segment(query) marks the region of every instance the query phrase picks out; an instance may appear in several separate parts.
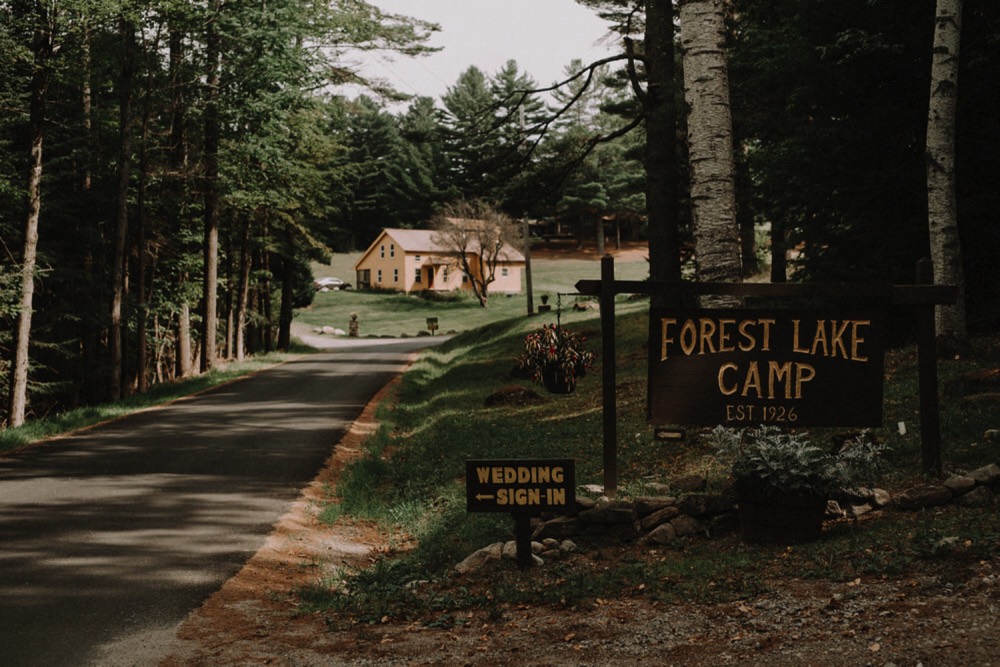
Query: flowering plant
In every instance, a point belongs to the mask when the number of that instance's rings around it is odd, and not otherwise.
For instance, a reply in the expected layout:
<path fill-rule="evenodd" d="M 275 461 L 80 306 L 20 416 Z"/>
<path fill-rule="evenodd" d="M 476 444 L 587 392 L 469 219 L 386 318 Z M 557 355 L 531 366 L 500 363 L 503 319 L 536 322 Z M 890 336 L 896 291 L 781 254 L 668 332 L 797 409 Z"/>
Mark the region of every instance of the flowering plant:
<path fill-rule="evenodd" d="M 521 368 L 530 372 L 534 381 L 544 384 L 554 382 L 562 385 L 562 390 L 571 391 L 575 388 L 577 380 L 593 365 L 596 355 L 584 348 L 585 338 L 562 327 L 554 324 L 544 326 L 526 335 L 524 342 L 524 351 L 517 360 Z"/>

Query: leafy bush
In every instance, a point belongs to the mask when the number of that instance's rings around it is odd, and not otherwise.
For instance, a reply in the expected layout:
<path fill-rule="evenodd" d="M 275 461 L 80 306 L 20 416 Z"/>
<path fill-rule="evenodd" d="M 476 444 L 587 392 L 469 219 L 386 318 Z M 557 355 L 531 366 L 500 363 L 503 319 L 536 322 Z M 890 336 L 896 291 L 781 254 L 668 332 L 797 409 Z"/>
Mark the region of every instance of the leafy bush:
<path fill-rule="evenodd" d="M 805 495 L 827 497 L 841 489 L 874 484 L 882 469 L 884 446 L 875 443 L 864 433 L 847 442 L 835 452 L 825 450 L 811 443 L 807 433 L 789 433 L 775 427 L 763 426 L 755 429 L 737 430 L 718 427 L 709 433 L 709 439 L 718 449 L 717 458 L 730 466 L 737 494 L 753 497 L 766 497 L 776 494 Z"/>
<path fill-rule="evenodd" d="M 526 335 L 524 341 L 524 351 L 517 360 L 522 370 L 530 371 L 533 381 L 544 384 L 543 379 L 547 373 L 553 373 L 560 377 L 560 381 L 565 383 L 567 389 L 571 390 L 575 388 L 578 378 L 583 376 L 592 365 L 597 355 L 584 348 L 585 338 L 560 326 L 553 324 L 543 326 L 539 329 Z"/>

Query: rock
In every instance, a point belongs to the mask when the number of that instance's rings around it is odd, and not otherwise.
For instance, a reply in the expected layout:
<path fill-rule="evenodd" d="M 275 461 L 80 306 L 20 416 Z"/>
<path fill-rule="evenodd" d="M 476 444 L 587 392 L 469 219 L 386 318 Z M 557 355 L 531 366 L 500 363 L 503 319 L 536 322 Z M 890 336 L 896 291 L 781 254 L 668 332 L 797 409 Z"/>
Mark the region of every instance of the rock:
<path fill-rule="evenodd" d="M 682 513 L 698 517 L 713 515 L 731 511 L 736 500 L 723 495 L 713 494 L 695 493 L 687 496 L 679 500 L 678 505 Z"/>
<path fill-rule="evenodd" d="M 665 496 L 653 496 L 651 497 L 640 497 L 635 499 L 634 505 L 637 515 L 641 517 L 645 516 L 669 506 L 677 504 L 676 498 Z"/>
<path fill-rule="evenodd" d="M 459 574 L 469 574 L 477 572 L 490 562 L 500 562 L 505 544 L 498 542 L 478 550 L 466 558 L 455 566 L 455 572 Z"/>
<path fill-rule="evenodd" d="M 602 485 L 594 484 L 588 484 L 581 487 L 584 491 L 600 496 L 603 496 L 604 492 L 604 488 Z"/>
<path fill-rule="evenodd" d="M 502 549 L 502 558 L 510 560 L 516 559 L 517 553 L 517 546 L 516 541 L 511 540 L 504 543 Z"/>
<path fill-rule="evenodd" d="M 1000 442 L 1000 429 L 989 429 L 984 432 L 983 440 L 990 442 Z"/>
<path fill-rule="evenodd" d="M 670 543 L 677 539 L 677 534 L 673 526 L 669 522 L 658 526 L 646 536 L 646 540 L 650 543 L 663 545 Z"/>
<path fill-rule="evenodd" d="M 342 329 L 338 328 L 334 328 L 333 333 L 333 334 L 338 336 L 342 336 L 346 335 L 346 332 Z"/>
<path fill-rule="evenodd" d="M 827 502 L 824 519 L 829 520 L 833 520 L 843 518 L 846 516 L 846 512 L 841 507 L 839 503 L 835 500 L 828 500 Z"/>
<path fill-rule="evenodd" d="M 578 512 L 596 507 L 597 503 L 594 499 L 584 496 L 576 495 L 575 502 L 576 500 L 576 507 Z"/>
<path fill-rule="evenodd" d="M 636 519 L 635 509 L 631 504 L 620 501 L 613 501 L 603 505 L 600 504 L 593 508 L 583 511 L 578 514 L 578 518 L 582 521 L 589 523 L 614 524 L 632 524 Z"/>
<path fill-rule="evenodd" d="M 334 327 L 330 326 L 323 326 L 321 330 L 321 333 L 327 335 L 334 335 L 336 330 Z"/>
<path fill-rule="evenodd" d="M 893 499 L 893 504 L 900 509 L 909 510 L 945 505 L 952 499 L 952 492 L 944 486 L 932 485 L 921 485 L 908 489 Z"/>
<path fill-rule="evenodd" d="M 540 539 L 549 538 L 558 539 L 562 539 L 574 536 L 580 534 L 581 530 L 581 524 L 580 520 L 574 517 L 561 516 L 542 523 L 534 532 L 534 539 Z"/>
<path fill-rule="evenodd" d="M 993 464 L 989 464 L 969 473 L 968 476 L 972 478 L 979 484 L 993 485 L 1000 481 L 1000 466 Z"/>
<path fill-rule="evenodd" d="M 943 482 L 943 485 L 951 491 L 953 495 L 957 497 L 965 494 L 972 490 L 976 485 L 976 480 L 971 477 L 962 475 L 953 475 Z"/>
<path fill-rule="evenodd" d="M 874 507 L 879 508 L 888 506 L 892 502 L 892 497 L 890 493 L 883 489 L 876 488 L 871 490 L 871 501 Z"/>
<path fill-rule="evenodd" d="M 658 526 L 668 522 L 677 517 L 681 514 L 681 510 L 676 506 L 669 506 L 643 517 L 640 521 L 640 526 L 642 530 L 647 531 L 651 530 Z"/>
<path fill-rule="evenodd" d="M 865 504 L 853 504 L 848 506 L 847 515 L 855 518 L 871 512 L 873 508 L 871 504 L 863 503 Z"/>
<path fill-rule="evenodd" d="M 994 496 L 994 492 L 987 486 L 979 486 L 959 498 L 958 503 L 963 506 L 970 507 L 984 507 L 992 503 Z"/>
<path fill-rule="evenodd" d="M 702 524 L 695 518 L 691 516 L 682 514 L 669 522 L 674 529 L 678 537 L 682 537 L 693 534 L 700 533 L 704 531 Z"/>
<path fill-rule="evenodd" d="M 671 488 L 669 485 L 655 482 L 651 482 L 646 484 L 646 488 L 652 493 L 659 495 L 666 495 L 671 492 Z"/>
<path fill-rule="evenodd" d="M 578 546 L 570 540 L 562 540 L 559 545 L 560 552 L 569 553 L 577 553 L 579 550 Z"/>

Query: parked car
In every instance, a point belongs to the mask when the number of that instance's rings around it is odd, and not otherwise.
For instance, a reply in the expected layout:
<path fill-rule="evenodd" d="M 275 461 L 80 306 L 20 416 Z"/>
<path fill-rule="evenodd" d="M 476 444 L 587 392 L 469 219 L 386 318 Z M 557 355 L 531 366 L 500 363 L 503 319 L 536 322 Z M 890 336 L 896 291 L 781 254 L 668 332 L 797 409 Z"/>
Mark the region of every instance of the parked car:
<path fill-rule="evenodd" d="M 336 277 L 323 277 L 314 281 L 314 286 L 317 291 L 344 290 L 351 289 L 351 285 Z"/>

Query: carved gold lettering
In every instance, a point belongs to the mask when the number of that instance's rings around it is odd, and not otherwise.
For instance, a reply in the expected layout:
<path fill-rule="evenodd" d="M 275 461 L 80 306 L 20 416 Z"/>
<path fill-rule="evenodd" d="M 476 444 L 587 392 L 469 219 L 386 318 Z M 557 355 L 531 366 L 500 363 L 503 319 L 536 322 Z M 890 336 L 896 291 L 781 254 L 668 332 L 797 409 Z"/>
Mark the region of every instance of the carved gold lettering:
<path fill-rule="evenodd" d="M 738 346 L 741 351 L 746 352 L 752 351 L 755 347 L 757 342 L 755 336 L 747 329 L 757 323 L 757 320 L 742 320 L 737 328 L 741 338 Z"/>
<path fill-rule="evenodd" d="M 727 370 L 738 370 L 738 366 L 734 363 L 726 363 L 720 367 L 718 375 L 718 384 L 720 392 L 724 395 L 730 395 L 735 394 L 738 390 L 737 384 L 733 384 L 731 388 L 726 385 L 724 376 Z"/>
<path fill-rule="evenodd" d="M 685 355 L 690 356 L 695 349 L 697 342 L 697 328 L 693 321 L 687 319 L 681 329 L 680 343 L 682 350 Z"/>
<path fill-rule="evenodd" d="M 731 342 L 732 334 L 731 327 L 737 322 L 733 319 L 719 319 L 719 336 L 718 341 L 720 353 L 735 352 L 735 345 Z"/>
<path fill-rule="evenodd" d="M 822 352 L 823 356 L 830 356 L 827 343 L 826 330 L 825 325 L 827 320 L 818 320 L 816 324 L 816 328 L 814 333 L 814 337 L 811 349 L 811 354 L 815 356 L 822 345 Z"/>
<path fill-rule="evenodd" d="M 780 364 L 775 361 L 770 361 L 768 368 L 768 399 L 775 399 L 775 386 L 784 383 L 784 399 L 792 399 L 792 385 L 791 381 L 792 367 L 792 362 L 787 362 Z"/>
<path fill-rule="evenodd" d="M 793 328 L 793 343 L 792 348 L 794 352 L 801 354 L 809 354 L 809 349 L 800 347 L 799 341 L 800 335 L 800 327 L 801 321 L 797 319 L 792 320 Z"/>
<path fill-rule="evenodd" d="M 665 361 L 668 357 L 668 344 L 675 342 L 673 338 L 668 336 L 668 329 L 671 324 L 675 325 L 678 321 L 673 318 L 661 318 L 661 361 Z"/>
<path fill-rule="evenodd" d="M 716 326 L 714 321 L 709 318 L 700 318 L 699 322 L 700 326 L 700 336 L 699 355 L 705 355 L 706 345 L 709 351 L 714 354 L 716 352 L 713 341 L 713 337 L 716 332 Z"/>
<path fill-rule="evenodd" d="M 796 363 L 796 369 L 795 392 L 794 399 L 802 399 L 802 385 L 812 380 L 816 374 L 815 368 L 808 364 L 800 363 Z"/>
<path fill-rule="evenodd" d="M 851 355 L 851 359 L 855 361 L 865 362 L 869 361 L 867 356 L 862 357 L 859 353 L 859 347 L 866 341 L 863 337 L 859 335 L 858 331 L 859 327 L 866 326 L 870 326 L 871 322 L 870 320 L 854 320 L 852 323 L 852 334 Z"/>
<path fill-rule="evenodd" d="M 763 396 L 758 362 L 754 361 L 749 364 L 747 374 L 742 393 L 743 398 L 747 396 L 751 389 L 755 389 L 758 400 Z"/>
<path fill-rule="evenodd" d="M 831 356 L 838 357 L 838 348 L 843 359 L 848 360 L 848 353 L 844 343 L 843 338 L 848 328 L 851 324 L 851 320 L 844 320 L 840 322 L 839 327 L 836 320 L 831 321 L 831 333 L 830 344 Z"/>

